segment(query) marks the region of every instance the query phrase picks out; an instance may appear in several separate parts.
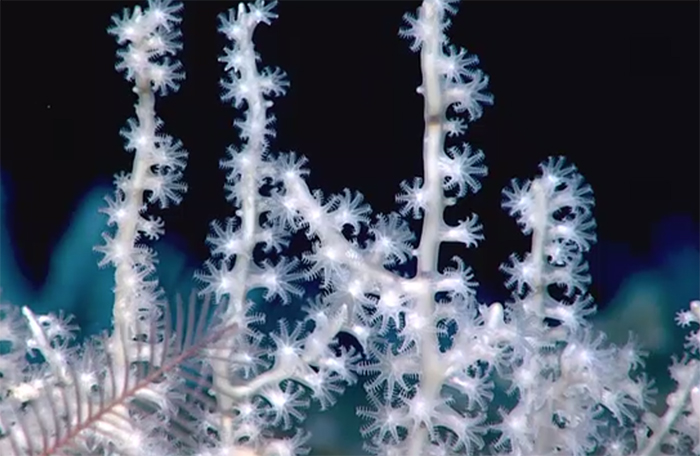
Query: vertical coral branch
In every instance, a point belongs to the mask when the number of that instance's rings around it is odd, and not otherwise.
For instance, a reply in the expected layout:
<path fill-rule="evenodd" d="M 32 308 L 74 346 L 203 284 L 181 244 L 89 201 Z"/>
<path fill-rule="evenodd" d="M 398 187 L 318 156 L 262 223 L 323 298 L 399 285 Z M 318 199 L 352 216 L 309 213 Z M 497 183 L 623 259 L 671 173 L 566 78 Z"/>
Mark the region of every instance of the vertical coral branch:
<path fill-rule="evenodd" d="M 113 27 L 109 30 L 124 47 L 118 52 L 119 58 L 116 68 L 125 72 L 126 79 L 134 82 L 136 120 L 130 119 L 122 134 L 126 141 L 126 149 L 135 152 L 131 173 L 117 175 L 114 199 L 107 199 L 108 207 L 101 211 L 109 216 L 109 224 L 117 225 L 114 238 L 104 233 L 105 244 L 94 248 L 105 255 L 100 265 L 111 263 L 115 268 L 115 298 L 113 310 L 114 330 L 110 344 L 112 355 L 122 369 L 127 369 L 124 347 L 132 344 L 135 339 L 145 334 L 148 340 L 156 335 L 148 335 L 149 328 L 140 323 L 140 315 L 155 316 L 157 312 L 159 290 L 155 272 L 155 254 L 141 243 L 143 236 L 155 240 L 164 232 L 162 219 L 144 216 L 148 203 L 157 203 L 162 207 L 179 203 L 186 186 L 181 179 L 187 153 L 181 149 L 180 143 L 167 135 L 160 135 L 156 132 L 162 123 L 155 114 L 155 94 L 179 89 L 177 81 L 184 78 L 179 62 L 171 63 L 166 54 L 174 55 L 181 48 L 177 14 L 182 4 L 153 0 L 146 11 L 136 6 L 133 11 L 125 10 L 122 17 L 113 16 Z"/>

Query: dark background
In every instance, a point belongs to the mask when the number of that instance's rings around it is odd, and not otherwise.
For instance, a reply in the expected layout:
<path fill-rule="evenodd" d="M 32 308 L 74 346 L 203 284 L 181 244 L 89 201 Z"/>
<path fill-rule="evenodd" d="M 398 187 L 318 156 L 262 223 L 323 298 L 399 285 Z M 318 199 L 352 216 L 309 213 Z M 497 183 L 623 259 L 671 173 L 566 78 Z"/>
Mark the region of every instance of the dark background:
<path fill-rule="evenodd" d="M 698 246 L 699 176 L 698 113 L 698 2 L 469 2 L 463 4 L 449 32 L 452 41 L 479 56 L 496 102 L 467 132 L 466 140 L 485 151 L 489 172 L 482 189 L 447 216 L 452 220 L 476 211 L 485 226 L 486 241 L 464 256 L 491 297 L 504 298 L 503 278 L 496 268 L 513 252 L 526 252 L 529 242 L 500 207 L 500 191 L 513 177 L 533 177 L 538 163 L 550 155 L 567 155 L 595 189 L 599 243 L 590 256 L 594 285 L 592 291 L 601 304 L 608 301 L 624 276 L 652 259 L 662 230 L 666 241 Z M 3 2 L 1 36 L 1 168 L 7 206 L 4 219 L 19 267 L 33 286 L 40 287 L 46 276 L 51 253 L 87 193 L 102 184 L 108 185 L 114 172 L 130 169 L 131 155 L 123 152 L 119 131 L 133 113 L 134 96 L 128 83 L 114 70 L 116 43 L 106 32 L 111 17 L 125 6 L 118 2 Z M 255 35 L 264 64 L 282 67 L 292 80 L 288 95 L 275 103 L 278 136 L 271 149 L 300 152 L 310 158 L 310 186 L 331 193 L 347 187 L 361 191 L 376 211 L 386 212 L 396 207 L 393 199 L 400 181 L 421 174 L 422 98 L 414 92 L 420 81 L 419 59 L 397 35 L 403 12 L 415 10 L 416 2 L 281 2 L 278 19 L 269 27 L 261 25 Z M 237 112 L 219 101 L 223 36 L 217 33 L 217 14 L 236 4 L 228 2 L 189 2 L 183 16 L 184 51 L 180 55 L 188 75 L 179 92 L 157 100 L 157 112 L 165 121 L 164 131 L 182 140 L 191 154 L 185 177 L 190 189 L 182 205 L 165 212 L 167 239 L 186 251 L 194 268 L 208 257 L 204 244 L 209 221 L 232 213 L 223 196 L 223 173 L 217 167 L 227 145 L 238 140 L 231 124 Z M 625 251 L 625 262 L 614 262 L 619 251 Z"/>

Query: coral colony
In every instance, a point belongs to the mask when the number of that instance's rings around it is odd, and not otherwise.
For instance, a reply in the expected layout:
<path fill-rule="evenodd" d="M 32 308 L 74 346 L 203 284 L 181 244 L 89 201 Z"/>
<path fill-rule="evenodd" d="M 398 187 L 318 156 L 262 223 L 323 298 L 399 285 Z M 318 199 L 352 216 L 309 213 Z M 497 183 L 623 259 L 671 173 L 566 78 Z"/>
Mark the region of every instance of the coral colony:
<path fill-rule="evenodd" d="M 482 152 L 459 140 L 493 100 L 476 56 L 448 40 L 449 24 L 460 3 L 453 0 L 425 0 L 415 14 L 407 14 L 400 34 L 420 56 L 422 82 L 418 90 L 424 101 L 423 175 L 403 182 L 396 197 L 397 212 L 374 214 L 358 192 L 350 190 L 327 196 L 307 186 L 310 168 L 304 156 L 269 150 L 274 131 L 273 98 L 284 95 L 289 83 L 282 69 L 265 67 L 252 39 L 258 24 L 272 25 L 276 2 L 242 4 L 220 16 L 220 31 L 231 41 L 223 55 L 222 100 L 235 108 L 240 146 L 230 147 L 221 163 L 234 216 L 213 224 L 207 241 L 212 255 L 197 275 L 200 295 L 188 302 L 167 302 L 157 280 L 155 254 L 149 244 L 163 233 L 163 221 L 151 211 L 179 203 L 187 189 L 182 177 L 188 155 L 180 141 L 169 135 L 155 111 L 155 98 L 176 90 L 185 76 L 177 55 L 181 47 L 181 3 L 153 0 L 145 8 L 135 6 L 114 17 L 109 31 L 121 46 L 116 67 L 134 87 L 136 115 L 122 131 L 126 149 L 133 154 L 133 169 L 116 175 L 114 191 L 103 210 L 111 230 L 103 235 L 100 265 L 115 268 L 113 326 L 106 334 L 78 343 L 70 317 L 61 314 L 37 315 L 28 307 L 0 306 L 0 455 L 111 455 L 292 456 L 311 452 L 303 420 L 313 405 L 330 408 L 348 385 L 360 383 L 367 395 L 356 412 L 365 422 L 357 431 L 367 452 L 380 455 L 429 456 L 469 454 L 510 455 L 629 455 L 700 453 L 700 337 L 696 331 L 687 337 L 687 353 L 669 368 L 677 385 L 663 417 L 648 411 L 655 388 L 642 370 L 645 358 L 633 338 L 625 346 L 613 346 L 585 320 L 594 311 L 585 254 L 596 240 L 592 190 L 574 166 L 560 156 L 546 159 L 533 179 L 515 179 L 503 192 L 503 205 L 531 240 L 530 252 L 512 255 L 502 267 L 513 295 L 508 303 L 480 304 L 470 270 L 459 257 L 447 267 L 437 266 L 441 246 L 452 242 L 473 248 L 485 237 L 476 214 L 450 226 L 443 218 L 444 210 L 477 189 L 487 173 Z M 307 302 L 302 321 L 280 320 L 276 331 L 265 335 L 257 328 L 265 319 L 249 296 L 256 289 L 270 302 Z M 700 323 L 699 301 L 676 317 L 681 327 Z M 309 248 L 298 256 L 289 252 L 290 237 L 302 234 Z M 339 332 L 355 338 L 354 347 L 338 343 Z M 312 297 L 302 283 L 316 281 L 320 289 Z"/>

